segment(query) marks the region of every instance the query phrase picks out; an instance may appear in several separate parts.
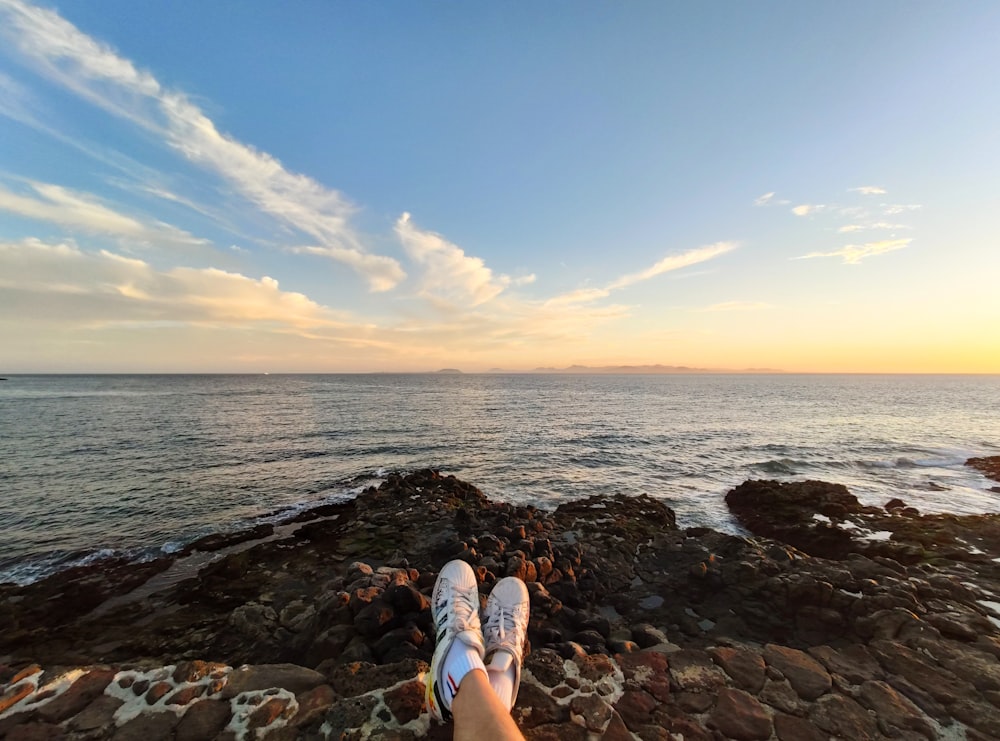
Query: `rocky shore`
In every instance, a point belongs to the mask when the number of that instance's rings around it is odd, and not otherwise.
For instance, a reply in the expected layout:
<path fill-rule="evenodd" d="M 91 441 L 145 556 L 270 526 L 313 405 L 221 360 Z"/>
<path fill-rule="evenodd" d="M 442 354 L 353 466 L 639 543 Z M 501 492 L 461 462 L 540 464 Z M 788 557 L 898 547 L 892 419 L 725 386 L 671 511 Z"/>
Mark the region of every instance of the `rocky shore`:
<path fill-rule="evenodd" d="M 529 739 L 782 739 L 1000 739 L 1000 515 L 923 515 L 899 500 L 865 508 L 842 486 L 821 482 L 748 481 L 728 493 L 726 502 L 749 536 L 678 527 L 672 511 L 655 498 L 610 496 L 564 504 L 552 512 L 492 502 L 470 484 L 429 470 L 390 478 L 349 502 L 318 507 L 280 525 L 201 540 L 177 555 L 145 564 L 109 563 L 75 569 L 26 587 L 0 586 L 0 738 L 19 739 L 385 739 L 450 738 L 452 729 L 432 722 L 422 707 L 425 674 L 433 647 L 428 596 L 439 568 L 452 557 L 466 559 L 478 573 L 483 599 L 498 577 L 517 574 L 528 583 L 531 600 L 530 645 L 514 717 Z M 980 459 L 983 472 L 1000 470 L 998 459 Z"/>

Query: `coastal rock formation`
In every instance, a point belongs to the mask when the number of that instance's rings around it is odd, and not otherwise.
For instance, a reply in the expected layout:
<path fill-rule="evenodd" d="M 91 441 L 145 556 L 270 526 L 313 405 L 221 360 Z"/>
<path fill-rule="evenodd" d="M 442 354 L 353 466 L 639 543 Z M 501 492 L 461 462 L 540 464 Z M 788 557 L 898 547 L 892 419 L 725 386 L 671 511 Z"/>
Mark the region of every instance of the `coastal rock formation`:
<path fill-rule="evenodd" d="M 753 538 L 678 526 L 671 509 L 654 497 L 597 497 L 562 505 L 553 512 L 493 502 L 471 484 L 429 470 L 389 479 L 346 503 L 324 505 L 269 529 L 204 540 L 163 563 L 82 567 L 27 587 L 0 586 L 0 737 L 118 739 L 450 738 L 450 727 L 432 723 L 421 704 L 434 639 L 427 600 L 437 572 L 452 557 L 468 561 L 477 573 L 483 600 L 498 577 L 517 575 L 528 583 L 532 609 L 522 687 L 513 715 L 529 738 L 632 739 L 877 739 L 992 738 L 1000 735 L 1000 524 L 995 516 L 922 515 L 900 502 L 886 509 L 861 506 L 845 488 L 821 482 L 746 482 L 726 496 L 734 514 Z"/>

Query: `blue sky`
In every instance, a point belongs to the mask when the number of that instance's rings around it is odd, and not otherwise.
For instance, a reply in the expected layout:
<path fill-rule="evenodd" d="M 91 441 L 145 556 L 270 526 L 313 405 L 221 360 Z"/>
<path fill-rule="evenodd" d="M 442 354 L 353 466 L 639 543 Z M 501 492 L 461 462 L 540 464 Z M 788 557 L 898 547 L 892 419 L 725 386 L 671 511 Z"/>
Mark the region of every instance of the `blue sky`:
<path fill-rule="evenodd" d="M 164 2 L 32 3 L 0 2 L 0 371 L 360 371 L 661 363 L 716 368 L 770 367 L 796 371 L 1000 372 L 997 218 L 1000 188 L 1000 97 L 996 93 L 1000 7 L 994 3 L 504 3 L 223 3 L 192 6 Z"/>

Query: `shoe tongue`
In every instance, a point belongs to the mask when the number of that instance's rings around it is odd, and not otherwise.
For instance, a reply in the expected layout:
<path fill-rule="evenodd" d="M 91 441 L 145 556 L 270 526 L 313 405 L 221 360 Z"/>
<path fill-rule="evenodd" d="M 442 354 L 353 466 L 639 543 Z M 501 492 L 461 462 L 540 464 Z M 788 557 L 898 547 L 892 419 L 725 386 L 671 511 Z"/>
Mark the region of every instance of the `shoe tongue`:
<path fill-rule="evenodd" d="M 483 641 L 481 633 L 476 630 L 465 629 L 460 631 L 456 634 L 456 638 L 470 646 L 479 647 L 483 645 Z"/>

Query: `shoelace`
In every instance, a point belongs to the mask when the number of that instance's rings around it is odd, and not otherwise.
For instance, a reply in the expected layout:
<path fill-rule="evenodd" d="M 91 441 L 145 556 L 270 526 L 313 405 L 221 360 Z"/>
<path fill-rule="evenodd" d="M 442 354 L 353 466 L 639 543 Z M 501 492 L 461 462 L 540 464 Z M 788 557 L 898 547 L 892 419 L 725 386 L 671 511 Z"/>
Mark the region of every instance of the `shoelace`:
<path fill-rule="evenodd" d="M 517 618 L 517 609 L 511 610 L 505 610 L 503 606 L 499 606 L 499 614 L 498 619 L 495 624 L 491 623 L 488 627 L 490 634 L 490 643 L 504 643 L 508 632 L 513 633 L 514 645 L 519 647 L 520 643 L 519 639 L 521 630 L 521 626 Z"/>
<path fill-rule="evenodd" d="M 438 613 L 443 620 L 447 615 L 448 598 L 444 596 L 450 594 L 454 596 L 452 611 L 454 629 L 458 632 L 469 630 L 471 616 L 478 613 L 478 593 L 453 588 L 441 590 L 442 598 L 439 602 Z M 442 619 L 438 629 L 440 630 L 446 627 Z M 476 603 L 473 602 L 473 594 L 476 594 Z"/>

